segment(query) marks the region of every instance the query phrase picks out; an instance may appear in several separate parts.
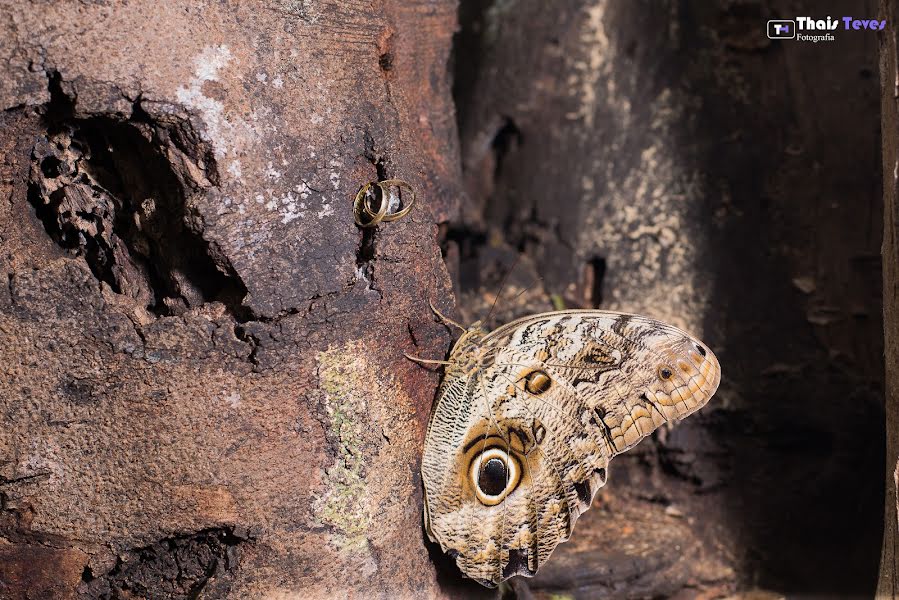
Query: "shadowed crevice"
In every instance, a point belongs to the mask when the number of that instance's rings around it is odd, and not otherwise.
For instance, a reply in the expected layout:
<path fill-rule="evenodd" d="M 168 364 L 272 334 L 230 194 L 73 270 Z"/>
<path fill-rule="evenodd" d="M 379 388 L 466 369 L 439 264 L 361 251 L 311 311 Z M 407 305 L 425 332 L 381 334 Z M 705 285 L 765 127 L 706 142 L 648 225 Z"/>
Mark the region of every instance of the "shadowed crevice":
<path fill-rule="evenodd" d="M 50 101 L 44 108 L 44 130 L 34 143 L 27 196 L 49 236 L 72 256 L 83 257 L 94 276 L 117 293 L 131 297 L 154 315 L 176 315 L 209 302 L 222 302 L 239 321 L 253 316 L 242 303 L 248 291 L 220 247 L 204 238 L 205 220 L 194 201 L 218 180 L 211 153 L 198 139 L 187 121 L 159 124 L 135 102 L 131 117 L 110 114 L 76 118 L 75 100 L 64 92 L 58 72 L 49 74 Z M 209 178 L 200 183 L 169 162 L 171 154 L 187 154 L 186 159 L 204 165 Z"/>
<path fill-rule="evenodd" d="M 145 547 L 131 549 L 121 553 L 115 565 L 110 571 L 100 574 L 94 572 L 90 566 L 85 567 L 78 590 L 78 599 L 83 600 L 102 598 L 123 598 L 130 597 L 190 600 L 202 597 L 210 581 L 216 579 L 215 594 L 228 593 L 227 574 L 238 567 L 241 556 L 241 547 L 247 543 L 252 543 L 252 538 L 246 532 L 228 527 L 208 529 L 187 535 L 165 538 Z"/>

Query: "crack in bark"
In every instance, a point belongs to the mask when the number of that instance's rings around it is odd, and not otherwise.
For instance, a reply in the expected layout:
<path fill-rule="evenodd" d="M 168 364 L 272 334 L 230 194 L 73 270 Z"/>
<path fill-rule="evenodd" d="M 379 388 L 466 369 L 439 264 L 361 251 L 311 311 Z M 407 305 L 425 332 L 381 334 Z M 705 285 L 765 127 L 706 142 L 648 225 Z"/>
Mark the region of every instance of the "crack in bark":
<path fill-rule="evenodd" d="M 50 476 L 51 472 L 47 471 L 9 478 L 0 476 L 0 486 L 13 485 L 32 480 L 37 478 Z"/>
<path fill-rule="evenodd" d="M 366 282 L 367 288 L 378 293 L 379 297 L 383 299 L 383 292 L 375 285 L 375 271 L 374 264 L 377 259 L 376 243 L 377 227 L 362 228 L 360 243 L 356 253 L 357 281 L 360 279 Z M 374 139 L 367 130 L 363 132 L 365 144 L 364 156 L 375 167 L 377 181 L 389 179 L 387 172 L 384 156 L 377 151 Z"/>

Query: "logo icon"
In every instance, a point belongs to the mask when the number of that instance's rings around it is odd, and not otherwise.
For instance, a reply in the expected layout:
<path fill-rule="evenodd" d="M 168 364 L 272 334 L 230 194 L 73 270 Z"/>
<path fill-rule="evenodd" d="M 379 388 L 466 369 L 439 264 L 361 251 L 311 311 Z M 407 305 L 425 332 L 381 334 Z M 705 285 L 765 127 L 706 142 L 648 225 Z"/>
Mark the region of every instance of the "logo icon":
<path fill-rule="evenodd" d="M 794 20 L 769 20 L 767 23 L 767 36 L 771 39 L 794 39 L 796 35 L 795 24 Z"/>

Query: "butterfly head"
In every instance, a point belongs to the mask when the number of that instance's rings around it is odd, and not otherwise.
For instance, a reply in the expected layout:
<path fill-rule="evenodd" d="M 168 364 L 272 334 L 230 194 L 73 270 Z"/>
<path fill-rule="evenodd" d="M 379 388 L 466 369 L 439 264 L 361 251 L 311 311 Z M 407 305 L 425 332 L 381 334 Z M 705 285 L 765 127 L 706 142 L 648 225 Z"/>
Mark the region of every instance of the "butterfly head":
<path fill-rule="evenodd" d="M 467 328 L 455 342 L 450 353 L 449 360 L 452 364 L 452 369 L 468 372 L 473 368 L 480 364 L 483 358 L 484 348 L 482 342 L 487 333 L 482 327 L 481 321 L 477 321 Z"/>

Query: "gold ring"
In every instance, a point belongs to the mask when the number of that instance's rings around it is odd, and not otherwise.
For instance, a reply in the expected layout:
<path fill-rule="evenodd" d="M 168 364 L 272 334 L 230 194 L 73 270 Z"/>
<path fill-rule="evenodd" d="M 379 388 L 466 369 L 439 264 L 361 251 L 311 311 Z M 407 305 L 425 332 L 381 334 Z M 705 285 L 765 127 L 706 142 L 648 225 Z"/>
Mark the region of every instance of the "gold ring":
<path fill-rule="evenodd" d="M 382 190 L 382 203 L 389 206 L 389 202 L 383 200 L 390 199 L 391 195 L 388 188 L 392 187 L 396 187 L 401 194 L 403 190 L 408 190 L 410 197 L 408 204 L 404 203 L 401 210 L 394 213 L 388 213 L 382 217 L 383 222 L 388 222 L 396 220 L 408 214 L 412 207 L 415 201 L 415 193 L 410 184 L 403 180 L 399 179 L 388 179 L 377 183 L 378 187 Z M 371 215 L 370 202 L 368 198 L 364 201 L 366 213 Z"/>
<path fill-rule="evenodd" d="M 364 228 L 377 226 L 384 218 L 387 213 L 388 203 L 382 199 L 381 204 L 378 211 L 373 213 L 370 208 L 370 203 L 368 193 L 375 183 L 369 182 L 360 189 L 355 198 L 353 207 L 354 219 L 357 225 Z M 363 212 L 369 218 L 363 221 Z"/>

